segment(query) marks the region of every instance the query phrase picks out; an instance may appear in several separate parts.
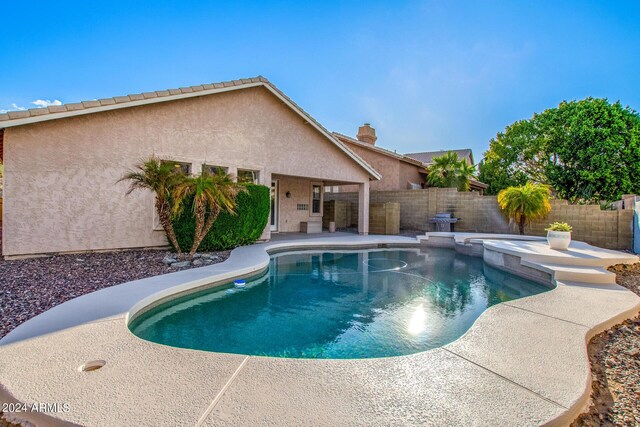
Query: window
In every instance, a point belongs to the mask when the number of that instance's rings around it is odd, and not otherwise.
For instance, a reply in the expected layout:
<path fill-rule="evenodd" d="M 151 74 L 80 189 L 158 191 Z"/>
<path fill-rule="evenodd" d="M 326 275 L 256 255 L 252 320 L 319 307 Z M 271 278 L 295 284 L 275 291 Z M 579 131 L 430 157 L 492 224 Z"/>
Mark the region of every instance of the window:
<path fill-rule="evenodd" d="M 312 184 L 311 205 L 311 214 L 322 215 L 322 186 L 319 184 Z"/>
<path fill-rule="evenodd" d="M 182 162 L 178 162 L 173 160 L 161 160 L 161 164 L 167 164 L 174 165 L 177 171 L 181 172 L 187 175 L 191 175 L 191 163 Z M 151 203 L 152 217 L 152 230 L 157 231 L 164 230 L 160 222 L 155 205 L 155 200 Z"/>
<path fill-rule="evenodd" d="M 203 165 L 204 169 L 211 174 L 218 174 L 220 170 L 226 173 L 228 172 L 228 168 L 226 167 L 214 165 Z"/>
<path fill-rule="evenodd" d="M 240 183 L 248 183 L 257 184 L 258 182 L 258 171 L 252 170 L 244 170 L 238 169 L 237 176 L 237 182 Z"/>
<path fill-rule="evenodd" d="M 180 162 L 169 160 L 163 160 L 162 163 L 170 163 L 174 164 L 176 168 L 183 172 L 184 174 L 189 175 L 191 174 L 191 163 Z"/>

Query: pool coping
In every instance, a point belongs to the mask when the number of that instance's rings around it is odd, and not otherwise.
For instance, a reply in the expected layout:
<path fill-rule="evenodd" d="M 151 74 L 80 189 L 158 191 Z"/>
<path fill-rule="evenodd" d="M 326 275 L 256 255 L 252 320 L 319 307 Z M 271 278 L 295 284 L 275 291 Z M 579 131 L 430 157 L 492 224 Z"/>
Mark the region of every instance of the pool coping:
<path fill-rule="evenodd" d="M 237 248 L 224 263 L 130 282 L 85 295 L 60 305 L 22 324 L 0 341 L 1 375 L 0 401 L 49 402 L 66 399 L 72 403 L 72 413 L 21 413 L 16 418 L 51 424 L 70 422 L 106 425 L 124 421 L 141 424 L 200 425 L 267 421 L 277 415 L 279 422 L 353 425 L 365 420 L 370 424 L 388 424 L 392 413 L 420 415 L 420 420 L 498 424 L 505 421 L 521 425 L 561 425 L 571 421 L 588 403 L 591 379 L 585 343 L 594 335 L 640 311 L 640 297 L 613 283 L 586 283 L 592 275 L 589 268 L 602 269 L 603 263 L 637 262 L 637 256 L 595 248 L 576 242 L 574 247 L 601 254 L 567 270 L 556 258 L 531 256 L 531 250 L 543 250 L 540 238 L 522 240 L 518 235 L 504 243 L 506 236 L 459 233 L 429 233 L 416 239 L 392 236 L 356 236 L 272 242 Z M 254 274 L 268 266 L 270 252 L 290 249 L 380 246 L 447 246 L 466 254 L 485 257 L 487 264 L 539 281 L 553 280 L 555 274 L 563 274 L 556 287 L 545 293 L 493 306 L 486 310 L 463 336 L 447 346 L 412 355 L 381 359 L 343 360 L 282 359 L 203 352 L 148 343 L 132 335 L 125 326 L 132 315 L 157 301 L 213 283 L 224 283 L 235 277 Z M 391 385 L 363 403 L 351 386 L 363 377 L 374 380 L 359 386 L 368 390 L 375 383 Z M 401 391 L 397 381 L 403 384 L 430 365 L 432 382 L 444 381 L 435 391 L 428 380 Z M 420 392 L 432 399 L 429 405 L 408 401 L 385 403 L 392 396 Z M 75 368 L 89 359 L 107 359 L 107 366 L 92 373 L 77 373 Z M 170 383 L 176 392 L 166 396 L 153 389 L 141 396 L 131 394 L 144 392 L 136 384 L 152 384 Z M 162 411 L 141 413 L 131 408 L 131 400 L 153 401 Z M 298 390 L 295 396 L 273 393 L 285 384 Z M 186 384 L 178 384 L 193 371 L 209 373 Z M 333 401 L 325 382 L 330 382 L 331 393 L 344 394 L 345 399 Z M 455 402 L 456 390 L 469 390 L 465 399 Z M 503 328 L 504 324 L 520 325 L 517 332 Z M 251 408 L 241 405 L 246 398 L 256 403 Z M 192 394 L 196 389 L 208 390 L 199 397 Z M 406 372 L 391 374 L 401 366 L 406 365 Z M 146 366 L 145 372 L 138 372 L 132 366 Z M 147 360 L 156 360 L 157 364 L 149 369 Z M 611 280 L 604 272 L 598 280 Z M 264 375 L 263 383 L 251 383 Z M 64 343 L 76 343 L 72 348 L 64 347 Z M 307 371 L 319 371 L 311 378 Z M 526 348 L 527 358 L 520 358 Z"/>

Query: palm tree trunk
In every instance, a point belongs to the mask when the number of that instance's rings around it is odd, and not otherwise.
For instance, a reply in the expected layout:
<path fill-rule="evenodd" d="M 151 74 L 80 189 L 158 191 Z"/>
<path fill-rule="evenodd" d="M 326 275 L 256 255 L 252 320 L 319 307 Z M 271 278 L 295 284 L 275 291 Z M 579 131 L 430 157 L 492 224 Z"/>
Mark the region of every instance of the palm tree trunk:
<path fill-rule="evenodd" d="M 195 217 L 196 223 L 195 225 L 194 240 L 188 257 L 192 260 L 201 242 L 206 234 L 203 231 L 205 224 L 206 207 L 204 205 L 200 206 L 196 206 L 195 213 Z"/>
<path fill-rule="evenodd" d="M 520 219 L 518 224 L 520 235 L 524 235 L 525 234 L 524 231 L 526 220 L 526 216 L 523 214 L 521 214 Z"/>
<path fill-rule="evenodd" d="M 212 227 L 220 211 L 219 207 L 215 207 L 215 208 L 211 210 L 204 225 L 200 242 L 198 242 L 198 246 L 200 244 L 202 239 L 206 236 Z"/>
<path fill-rule="evenodd" d="M 207 235 L 216 219 L 218 215 L 220 210 L 219 208 L 216 208 L 210 212 L 203 226 L 199 235 L 194 237 L 194 242 L 192 247 L 191 252 L 195 254 L 205 236 Z"/>
<path fill-rule="evenodd" d="M 170 209 L 167 202 L 156 197 L 156 203 L 155 203 L 160 222 L 166 235 L 171 243 L 174 247 L 176 251 L 179 258 L 182 259 L 183 257 L 181 250 L 176 237 L 172 222 L 171 223 Z"/>

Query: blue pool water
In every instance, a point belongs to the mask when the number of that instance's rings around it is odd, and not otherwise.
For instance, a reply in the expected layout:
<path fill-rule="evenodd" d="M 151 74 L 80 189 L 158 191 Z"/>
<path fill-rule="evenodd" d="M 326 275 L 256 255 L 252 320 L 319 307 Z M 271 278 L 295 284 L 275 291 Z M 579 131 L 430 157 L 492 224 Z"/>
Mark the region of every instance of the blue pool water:
<path fill-rule="evenodd" d="M 464 256 L 447 249 L 377 249 L 373 250 L 282 253 L 271 257 L 269 269 L 262 275 L 247 280 L 243 289 L 229 285 L 195 293 L 169 301 L 137 317 L 129 326 L 135 335 L 150 341 L 178 347 L 240 354 L 303 358 L 366 358 L 404 355 L 439 347 L 460 337 L 487 307 L 503 302 L 543 292 L 548 288 L 489 267 L 479 258 Z"/>

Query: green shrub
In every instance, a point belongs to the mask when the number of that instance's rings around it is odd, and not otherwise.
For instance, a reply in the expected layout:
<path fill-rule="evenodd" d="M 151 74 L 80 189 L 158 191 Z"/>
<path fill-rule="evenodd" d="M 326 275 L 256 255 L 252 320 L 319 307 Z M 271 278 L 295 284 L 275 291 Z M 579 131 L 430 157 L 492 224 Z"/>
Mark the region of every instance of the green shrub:
<path fill-rule="evenodd" d="M 568 223 L 560 222 L 553 222 L 555 223 L 548 225 L 550 226 L 544 230 L 548 231 L 552 231 L 571 232 L 572 230 L 572 225 L 571 227 Z"/>
<path fill-rule="evenodd" d="M 267 224 L 270 210 L 270 188 L 261 185 L 247 184 L 247 192 L 238 193 L 237 200 L 236 216 L 224 212 L 220 213 L 209 232 L 202 241 L 199 252 L 226 250 L 239 246 L 253 243 L 259 238 Z M 192 201 L 186 201 L 184 212 L 173 220 L 178 243 L 183 251 L 188 251 L 193 242 L 195 226 L 195 221 L 192 210 Z"/>

